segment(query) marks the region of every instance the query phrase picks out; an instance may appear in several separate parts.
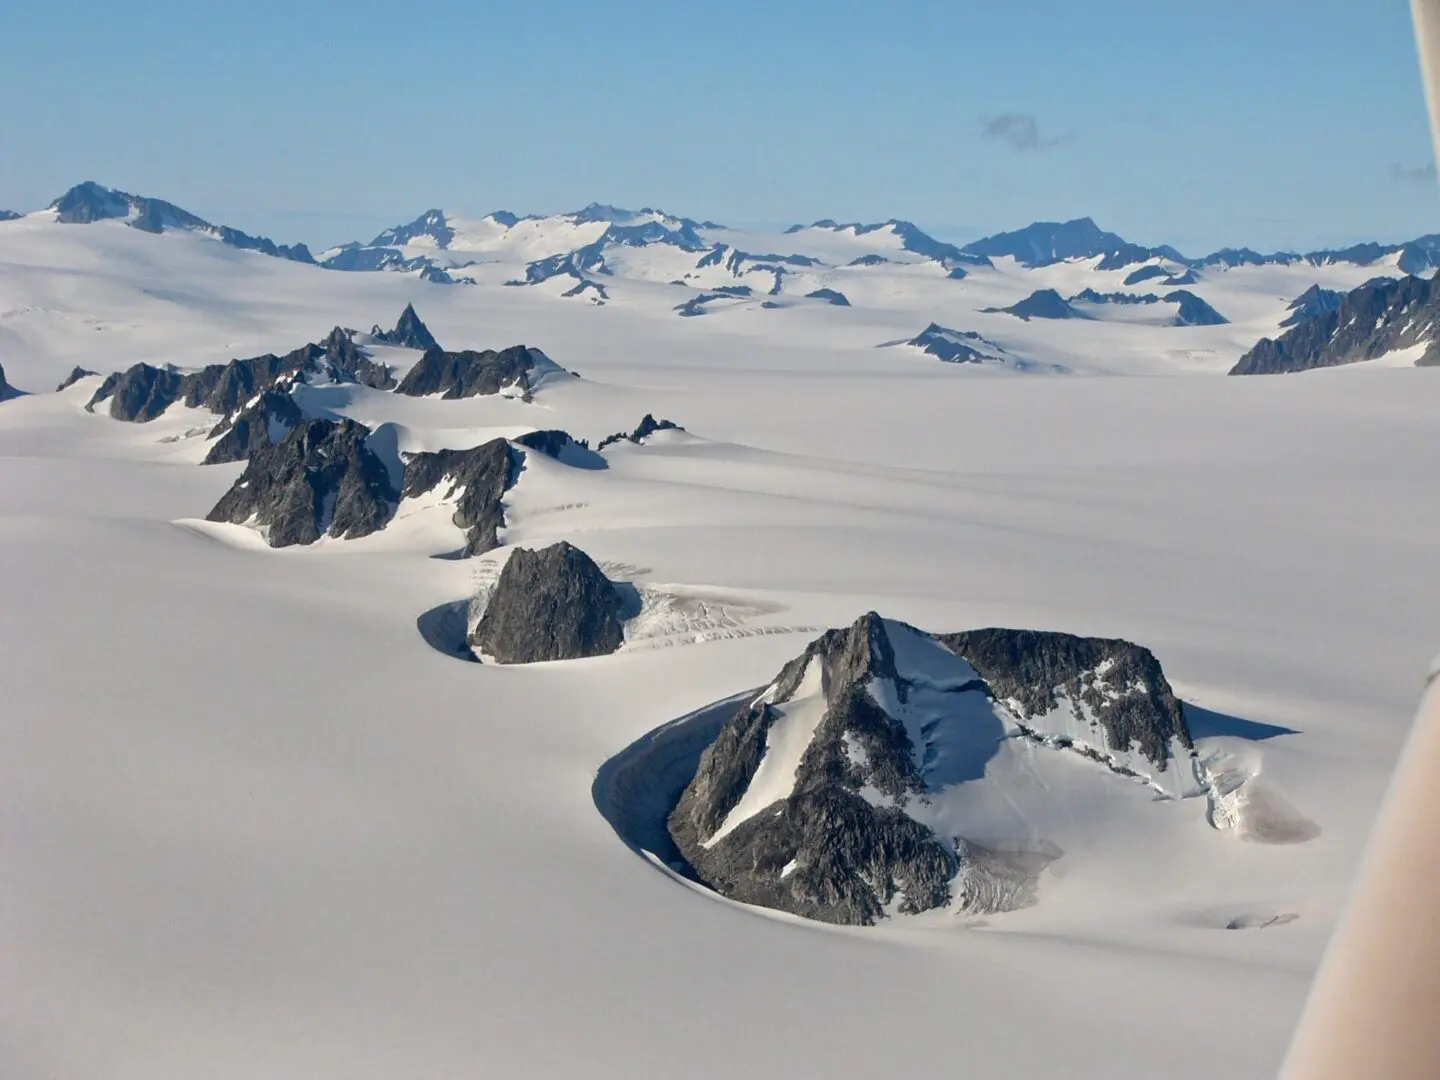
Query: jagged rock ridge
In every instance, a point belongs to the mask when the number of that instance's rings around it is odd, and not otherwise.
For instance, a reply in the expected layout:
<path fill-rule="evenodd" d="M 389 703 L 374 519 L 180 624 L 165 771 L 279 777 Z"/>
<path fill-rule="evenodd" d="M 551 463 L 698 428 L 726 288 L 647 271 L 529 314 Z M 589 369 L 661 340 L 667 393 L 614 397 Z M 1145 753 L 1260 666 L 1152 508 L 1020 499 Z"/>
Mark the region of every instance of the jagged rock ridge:
<path fill-rule="evenodd" d="M 1440 362 L 1440 287 L 1436 281 L 1410 276 L 1396 280 L 1370 282 L 1348 293 L 1334 310 L 1323 312 L 1296 324 L 1277 339 L 1264 338 L 1243 355 L 1229 373 L 1233 375 L 1279 374 L 1371 360 L 1396 350 L 1426 345 L 1416 364 L 1425 367 Z"/>
<path fill-rule="evenodd" d="M 399 497 L 382 460 L 365 444 L 370 430 L 353 420 L 310 419 L 300 422 L 277 443 L 253 449 L 244 473 L 209 513 L 208 520 L 253 525 L 264 529 L 267 542 L 274 547 L 312 543 L 325 535 L 341 539 L 362 537 L 380 529 L 389 521 Z"/>
<path fill-rule="evenodd" d="M 477 650 L 501 663 L 526 663 L 596 656 L 613 652 L 624 642 L 620 599 L 612 583 L 586 553 L 564 541 L 539 551 L 517 548 L 510 556 L 469 643 Z"/>
<path fill-rule="evenodd" d="M 626 440 L 637 445 L 641 444 L 651 435 L 658 431 L 667 430 L 685 431 L 683 427 L 667 419 L 657 420 L 648 412 L 632 432 L 617 432 L 602 439 L 596 447 L 597 451 L 602 451 L 609 446 Z"/>
<path fill-rule="evenodd" d="M 668 820 L 671 837 L 700 880 L 729 897 L 831 922 L 868 925 L 891 910 L 912 913 L 949 905 L 962 910 L 998 910 L 1030 902 L 1038 872 L 1055 853 L 1041 845 L 1023 856 L 996 852 L 939 828 L 945 792 L 984 775 L 986 757 L 1012 732 L 1059 749 L 1077 749 L 1119 772 L 1154 776 L 1189 758 L 1190 739 L 1184 717 L 1153 655 L 1127 642 L 1025 631 L 987 630 L 934 637 L 870 612 L 847 629 L 827 631 L 786 666 L 763 694 L 738 710 L 706 751 Z"/>

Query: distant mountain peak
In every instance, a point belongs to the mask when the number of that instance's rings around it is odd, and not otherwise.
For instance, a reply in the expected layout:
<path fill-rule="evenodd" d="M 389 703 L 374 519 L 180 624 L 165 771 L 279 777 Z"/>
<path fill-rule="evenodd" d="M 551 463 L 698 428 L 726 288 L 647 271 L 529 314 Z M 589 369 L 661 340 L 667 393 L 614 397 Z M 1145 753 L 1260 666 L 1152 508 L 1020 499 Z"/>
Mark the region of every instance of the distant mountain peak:
<path fill-rule="evenodd" d="M 298 262 L 314 264 L 314 259 L 304 244 L 278 245 L 267 238 L 254 236 L 225 225 L 217 226 L 167 201 L 151 197 L 134 195 L 87 180 L 73 187 L 50 204 L 59 224 L 89 224 L 105 220 L 124 219 L 133 228 L 157 234 L 172 229 L 209 234 L 226 245 Z"/>

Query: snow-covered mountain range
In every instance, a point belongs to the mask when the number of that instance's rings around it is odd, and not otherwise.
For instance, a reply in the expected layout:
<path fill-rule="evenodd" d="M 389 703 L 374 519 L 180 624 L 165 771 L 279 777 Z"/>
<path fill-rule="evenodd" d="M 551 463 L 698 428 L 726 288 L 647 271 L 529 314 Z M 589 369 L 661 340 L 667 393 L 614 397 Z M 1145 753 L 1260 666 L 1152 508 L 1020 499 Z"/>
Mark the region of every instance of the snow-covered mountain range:
<path fill-rule="evenodd" d="M 1037 223 L 960 246 L 938 240 L 909 222 L 841 223 L 828 219 L 771 232 L 738 229 L 648 208 L 636 212 L 596 203 L 574 213 L 538 216 L 503 211 L 468 219 L 435 208 L 366 242 L 349 243 L 313 256 L 303 244 L 287 246 L 211 223 L 162 199 L 132 195 L 86 181 L 57 198 L 49 208 L 0 221 L 0 236 L 20 245 L 39 241 L 53 229 L 128 227 L 143 233 L 208 240 L 326 271 L 396 274 L 425 288 L 453 285 L 532 292 L 550 303 L 674 318 L 696 336 L 799 338 L 842 350 L 917 340 L 933 325 L 981 347 L 932 349 L 926 340 L 920 354 L 1008 372 L 1151 373 L 1279 370 L 1275 365 L 1238 364 L 1252 348 L 1335 306 L 1355 289 L 1382 279 L 1430 273 L 1440 258 L 1440 237 L 1297 254 L 1228 249 L 1193 259 L 1166 245 L 1138 245 L 1085 220 Z M 25 347 L 42 348 L 38 312 L 16 309 L 2 323 Z M 433 311 L 436 292 L 413 292 Z M 1361 354 L 1331 349 L 1330 358 Z"/>

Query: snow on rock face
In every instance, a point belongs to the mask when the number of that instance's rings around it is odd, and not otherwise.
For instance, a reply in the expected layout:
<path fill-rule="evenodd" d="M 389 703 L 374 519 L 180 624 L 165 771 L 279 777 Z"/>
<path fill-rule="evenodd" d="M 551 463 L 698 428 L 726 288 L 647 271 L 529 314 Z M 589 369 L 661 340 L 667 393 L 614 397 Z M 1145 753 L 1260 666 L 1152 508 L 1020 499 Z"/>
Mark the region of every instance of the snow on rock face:
<path fill-rule="evenodd" d="M 989 630 L 934 636 L 871 612 L 846 629 L 827 631 L 786 667 L 764 693 L 740 709 L 711 744 L 668 820 L 671 836 L 700 879 L 729 897 L 829 922 L 867 924 L 891 912 L 914 913 L 945 906 L 968 912 L 1005 910 L 1033 902 L 1038 874 L 1061 852 L 1042 836 L 1022 835 L 1004 844 L 967 838 L 950 805 L 962 788 L 996 786 L 986 767 L 1007 740 L 1026 736 L 1042 747 L 1077 749 L 1126 777 L 1141 776 L 1176 798 L 1201 795 L 1184 716 L 1152 654 L 1127 642 L 1021 630 Z"/>
<path fill-rule="evenodd" d="M 589 556 L 579 549 L 563 541 L 542 550 L 516 549 L 508 560 L 470 641 L 476 650 L 504 664 L 572 659 L 613 653 L 624 642 L 619 597 L 613 585 Z"/>
<path fill-rule="evenodd" d="M 254 525 L 263 529 L 266 541 L 273 547 L 312 543 L 326 535 L 338 538 L 357 538 L 380 530 L 390 518 L 400 495 L 393 488 L 386 465 L 364 444 L 370 430 L 352 420 L 311 419 L 299 423 L 278 443 L 252 451 L 246 470 L 206 517 L 211 521 Z"/>

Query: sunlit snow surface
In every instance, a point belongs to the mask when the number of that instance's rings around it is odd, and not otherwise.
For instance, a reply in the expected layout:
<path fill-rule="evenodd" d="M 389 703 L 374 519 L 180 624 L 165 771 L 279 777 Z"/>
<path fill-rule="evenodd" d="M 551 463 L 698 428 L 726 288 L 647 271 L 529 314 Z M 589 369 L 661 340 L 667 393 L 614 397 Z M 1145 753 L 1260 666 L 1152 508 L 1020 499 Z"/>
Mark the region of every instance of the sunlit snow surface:
<path fill-rule="evenodd" d="M 1382 364 L 1264 379 L 1216 379 L 1312 282 L 1343 289 L 1383 267 L 1243 267 L 1192 287 L 1232 324 L 1176 329 L 1097 320 L 1077 327 L 977 313 L 1044 289 L 1115 291 L 1114 276 L 1076 263 L 1029 271 L 1004 262 L 955 282 L 924 263 L 851 267 L 824 278 L 853 305 L 735 306 L 695 319 L 675 317 L 677 286 L 625 278 L 602 308 L 537 288 L 429 285 L 404 274 L 330 272 L 227 248 L 200 236 L 145 234 L 116 223 L 62 227 L 33 216 L 0 225 L 0 364 L 27 396 L 0 403 L 0 725 L 0 946 L 7 990 L 0 1016 L 0 1075 L 17 1077 L 826 1076 L 970 1073 L 1011 1077 L 1269 1077 L 1345 890 L 1440 632 L 1434 582 L 1437 372 Z M 591 790 L 597 767 L 664 722 L 768 680 L 816 634 L 871 609 L 929 630 L 1018 625 L 1128 638 L 1152 648 L 1190 710 L 1199 758 L 1223 789 L 1217 830 L 1204 798 L 1158 800 L 1153 787 L 1023 739 L 1005 742 L 1005 797 L 945 803 L 977 840 L 1038 819 L 1064 853 L 1044 870 L 1033 907 L 971 921 L 943 912 L 856 931 L 828 929 L 722 902 L 635 857 L 597 810 Z M 556 426 L 593 441 L 653 412 L 690 432 L 607 449 L 607 470 L 573 470 L 534 453 L 506 499 L 507 545 L 574 541 L 649 601 L 649 622 L 614 657 L 520 668 L 460 663 L 430 648 L 415 628 L 420 613 L 479 592 L 503 551 L 475 560 L 433 559 L 459 542 L 442 501 L 406 507 L 374 537 L 274 552 L 243 527 L 198 524 L 243 466 L 199 467 L 209 415 L 175 410 L 146 426 L 83 411 L 97 379 L 48 393 L 76 364 L 105 373 L 144 360 L 189 366 L 293 348 L 342 326 L 390 325 L 408 300 L 449 349 L 529 344 L 583 377 L 546 384 L 533 399 L 410 399 L 354 387 L 313 387 L 304 408 L 394 427 L 400 449 L 433 449 Z M 1075 374 L 1012 374 L 874 346 L 913 336 L 934 321 Z M 692 629 L 697 602 L 711 615 L 713 634 Z"/>

